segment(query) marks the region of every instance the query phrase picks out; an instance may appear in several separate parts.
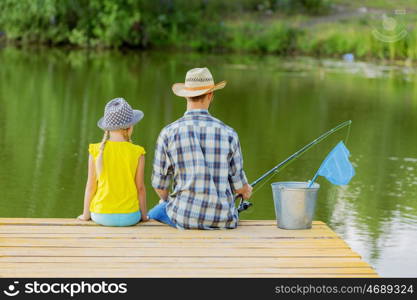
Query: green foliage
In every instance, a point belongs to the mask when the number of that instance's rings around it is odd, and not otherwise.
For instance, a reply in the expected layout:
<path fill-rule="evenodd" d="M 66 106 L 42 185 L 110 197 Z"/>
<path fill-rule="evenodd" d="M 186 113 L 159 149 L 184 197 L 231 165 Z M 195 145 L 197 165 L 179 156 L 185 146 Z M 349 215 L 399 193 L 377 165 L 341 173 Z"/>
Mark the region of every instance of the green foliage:
<path fill-rule="evenodd" d="M 306 12 L 315 12 L 321 9 L 325 0 L 317 0 L 310 1 L 302 0 L 271 0 L 267 1 L 257 0 L 231 0 L 227 1 L 215 0 L 57 0 L 1 0 L 0 5 L 0 31 L 4 31 L 9 39 L 25 43 L 71 44 L 78 46 L 101 46 L 108 47 L 131 46 L 140 47 L 159 46 L 187 47 L 200 50 L 211 50 L 224 47 L 229 33 L 221 21 L 224 16 L 233 15 L 244 12 L 262 12 L 266 10 L 289 12 L 299 11 Z M 280 29 L 274 28 L 269 32 L 265 32 L 260 41 L 259 49 L 275 52 L 283 45 L 267 45 L 263 44 L 278 34 Z"/>
<path fill-rule="evenodd" d="M 141 16 L 137 0 L 29 0 L 1 0 L 0 5 L 0 27 L 6 34 L 8 38 L 25 42 L 34 43 L 71 44 L 81 46 L 97 45 L 118 47 L 123 44 L 140 45 L 141 35 L 139 24 Z"/>
<path fill-rule="evenodd" d="M 274 54 L 297 54 L 337 56 L 352 52 L 358 58 L 376 57 L 382 59 L 417 59 L 417 42 L 415 30 L 408 28 L 408 35 L 400 41 L 389 43 L 378 40 L 372 33 L 373 28 L 369 22 L 368 18 L 362 17 L 349 22 L 319 23 L 310 27 L 303 27 L 298 25 L 294 14 L 315 15 L 327 13 L 330 7 L 329 0 L 148 0 L 0 0 L 0 37 L 5 35 L 7 39 L 21 43 L 36 43 L 58 45 L 71 45 L 81 47 L 109 47 L 166 48 L 187 49 L 201 51 L 223 51 L 269 53 Z"/>
<path fill-rule="evenodd" d="M 231 50 L 238 51 L 269 53 L 282 54 L 290 54 L 295 48 L 295 39 L 300 32 L 296 29 L 292 28 L 282 22 L 270 24 L 249 23 L 245 23 L 234 27 L 231 33 L 231 38 L 228 46 Z"/>
<path fill-rule="evenodd" d="M 348 53 L 353 53 L 356 57 L 361 58 L 396 59 L 417 59 L 417 53 L 416 32 L 410 28 L 406 37 L 397 41 L 389 42 L 385 42 L 378 39 L 373 34 L 371 26 L 360 23 L 347 26 L 343 24 L 333 24 L 333 26 L 318 26 L 313 29 L 307 30 L 297 36 L 296 49 L 303 54 L 330 56 L 339 56 Z"/>
<path fill-rule="evenodd" d="M 277 0 L 268 2 L 273 2 L 273 7 L 277 10 L 292 14 L 297 13 L 304 13 L 314 15 L 323 14 L 328 13 L 330 9 L 330 5 L 329 1 L 325 0 Z"/>

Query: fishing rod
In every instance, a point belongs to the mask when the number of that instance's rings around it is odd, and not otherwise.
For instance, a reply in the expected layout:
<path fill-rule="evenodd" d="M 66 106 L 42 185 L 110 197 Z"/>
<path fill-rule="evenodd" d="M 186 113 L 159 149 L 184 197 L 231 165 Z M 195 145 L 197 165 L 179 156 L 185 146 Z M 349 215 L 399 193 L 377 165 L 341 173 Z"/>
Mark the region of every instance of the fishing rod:
<path fill-rule="evenodd" d="M 250 184 L 253 187 L 265 179 L 270 175 L 274 173 L 278 173 L 280 169 L 281 169 L 290 162 L 295 159 L 299 157 L 315 145 L 316 145 L 329 136 L 343 128 L 351 125 L 352 121 L 348 120 L 338 125 L 320 136 L 287 158 L 265 173 L 257 179 Z M 239 213 L 246 210 L 254 204 L 248 201 L 243 199 L 242 195 L 236 195 L 235 201 L 240 197 L 240 201 L 238 207 L 238 211 Z"/>

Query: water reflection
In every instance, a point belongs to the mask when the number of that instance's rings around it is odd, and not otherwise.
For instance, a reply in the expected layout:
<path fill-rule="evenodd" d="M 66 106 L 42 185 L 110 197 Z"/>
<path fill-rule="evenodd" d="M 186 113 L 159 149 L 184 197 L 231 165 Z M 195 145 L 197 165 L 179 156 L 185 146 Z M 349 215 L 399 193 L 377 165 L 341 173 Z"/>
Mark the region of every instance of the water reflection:
<path fill-rule="evenodd" d="M 359 253 L 379 271 L 382 276 L 416 276 L 414 271 L 417 266 L 417 261 L 412 258 L 414 252 L 412 247 L 417 235 L 416 205 L 413 200 L 417 198 L 417 174 L 415 170 L 417 159 L 411 158 L 388 157 L 384 163 L 392 173 L 386 174 L 387 178 L 385 184 L 377 187 L 373 183 L 360 182 L 356 179 L 347 189 L 337 188 L 336 202 L 330 222 L 337 232 L 341 234 L 351 247 Z M 365 202 L 360 207 L 358 201 Z M 364 163 L 356 163 L 362 167 Z"/>
<path fill-rule="evenodd" d="M 217 94 L 211 113 L 236 129 L 240 135 L 248 177 L 252 180 L 324 132 L 345 120 L 352 119 L 353 123 L 348 145 L 358 173 L 348 187 L 335 187 L 322 180 L 316 218 L 326 222 L 347 240 L 350 245 L 385 276 L 416 276 L 417 259 L 412 246 L 417 242 L 417 155 L 417 96 L 415 72 L 409 68 L 390 67 L 361 63 L 343 63 L 333 60 L 320 61 L 307 58 L 295 59 L 257 56 L 148 53 L 139 53 L 64 51 L 39 49 L 21 50 L 7 48 L 0 51 L 0 191 L 2 198 L 0 205 L 0 216 L 15 217 L 75 217 L 81 210 L 86 176 L 88 143 L 99 141 L 102 134 L 96 125 L 106 102 L 113 97 L 121 96 L 145 112 L 145 118 L 134 131 L 134 140 L 148 150 L 146 171 L 148 188 L 155 139 L 163 126 L 181 116 L 184 111 L 184 100 L 172 95 L 171 84 L 182 80 L 187 69 L 197 66 L 209 66 L 217 81 L 228 80 L 228 87 Z M 326 154 L 347 132 L 340 132 L 314 148 L 274 177 L 272 181 L 289 180 L 305 180 L 311 178 Z M 254 207 L 243 214 L 242 218 L 261 219 L 275 218 L 269 183 L 257 190 L 253 199 Z M 157 201 L 154 193 L 149 193 L 151 205 Z"/>

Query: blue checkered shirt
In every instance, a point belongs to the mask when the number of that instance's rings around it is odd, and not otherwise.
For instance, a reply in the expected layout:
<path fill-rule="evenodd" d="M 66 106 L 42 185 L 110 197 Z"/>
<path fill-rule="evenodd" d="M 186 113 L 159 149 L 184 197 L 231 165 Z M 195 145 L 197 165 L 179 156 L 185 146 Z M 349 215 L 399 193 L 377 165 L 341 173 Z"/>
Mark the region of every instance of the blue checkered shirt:
<path fill-rule="evenodd" d="M 156 146 L 152 178 L 152 186 L 157 189 L 168 190 L 172 182 L 172 192 L 167 201 L 167 214 L 178 228 L 198 229 L 235 228 L 238 222 L 238 215 L 234 201 L 234 192 L 248 182 L 243 169 L 243 162 L 238 134 L 231 128 L 209 114 L 207 110 L 190 110 L 185 113 L 183 117 L 167 126 L 161 131 Z"/>

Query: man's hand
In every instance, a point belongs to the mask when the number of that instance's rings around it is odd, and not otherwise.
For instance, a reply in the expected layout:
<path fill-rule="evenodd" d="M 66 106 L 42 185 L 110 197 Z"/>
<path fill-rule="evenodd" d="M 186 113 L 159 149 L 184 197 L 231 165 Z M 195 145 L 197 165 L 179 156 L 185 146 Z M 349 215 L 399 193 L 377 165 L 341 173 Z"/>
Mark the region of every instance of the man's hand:
<path fill-rule="evenodd" d="M 154 189 L 155 191 L 158 195 L 160 199 L 159 203 L 162 203 L 161 200 L 164 201 L 166 201 L 168 198 L 169 194 L 169 190 L 156 189 L 156 188 Z"/>
<path fill-rule="evenodd" d="M 236 193 L 242 195 L 243 199 L 247 200 L 248 199 L 251 197 L 253 188 L 248 184 L 245 184 L 243 187 L 237 190 L 236 189 Z"/>

